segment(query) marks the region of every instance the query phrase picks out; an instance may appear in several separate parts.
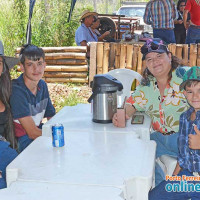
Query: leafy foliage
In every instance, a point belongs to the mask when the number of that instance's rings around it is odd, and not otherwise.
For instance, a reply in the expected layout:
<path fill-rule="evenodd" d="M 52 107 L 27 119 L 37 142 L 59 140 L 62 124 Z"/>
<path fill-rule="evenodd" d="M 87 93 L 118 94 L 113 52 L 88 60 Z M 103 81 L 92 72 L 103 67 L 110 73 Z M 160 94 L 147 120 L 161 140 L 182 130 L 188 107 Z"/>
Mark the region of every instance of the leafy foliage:
<path fill-rule="evenodd" d="M 92 6 L 83 6 L 75 8 L 72 17 L 71 21 L 67 24 L 67 20 L 70 8 L 71 0 L 37 0 L 33 11 L 32 20 L 32 44 L 40 46 L 70 46 L 74 45 L 75 32 L 80 24 L 79 19 L 81 14 L 83 10 L 88 9 L 92 10 Z M 7 55 L 14 55 L 16 48 L 26 43 L 26 27 L 28 22 L 29 10 L 29 1 L 21 0 L 0 0 L 0 38 L 3 42 L 5 47 L 5 51 Z"/>

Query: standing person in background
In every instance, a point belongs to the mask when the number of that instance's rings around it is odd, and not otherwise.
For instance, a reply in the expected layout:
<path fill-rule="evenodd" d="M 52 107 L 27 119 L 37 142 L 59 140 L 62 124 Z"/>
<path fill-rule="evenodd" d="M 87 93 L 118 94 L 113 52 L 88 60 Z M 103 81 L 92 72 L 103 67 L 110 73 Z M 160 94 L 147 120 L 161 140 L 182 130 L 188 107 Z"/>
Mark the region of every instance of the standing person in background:
<path fill-rule="evenodd" d="M 176 6 L 173 0 L 151 0 L 147 3 L 144 15 L 144 22 L 147 24 L 151 25 L 153 29 L 153 37 L 156 38 L 160 38 L 168 44 L 171 43 L 176 43 L 174 31 L 174 19 L 176 19 L 178 15 L 176 8 Z"/>
<path fill-rule="evenodd" d="M 188 29 L 186 37 L 186 42 L 187 44 L 194 43 L 200 43 L 200 1 L 198 0 L 187 0 L 186 6 L 183 15 L 183 19 L 185 28 Z M 187 22 L 187 19 L 189 11 L 191 17 L 190 26 Z"/>
<path fill-rule="evenodd" d="M 11 92 L 11 82 L 9 70 L 20 61 L 18 59 L 10 57 L 4 56 L 4 50 L 2 42 L 0 40 L 0 189 L 5 188 L 6 186 L 6 168 L 9 163 L 18 155 L 15 149 L 14 151 L 14 148 L 16 148 L 16 144 L 14 132 L 13 121 L 11 113 L 10 103 L 9 103 Z"/>
<path fill-rule="evenodd" d="M 179 0 L 177 4 L 178 16 L 178 18 L 174 20 L 175 27 L 174 30 L 176 41 L 177 44 L 185 44 L 186 36 L 186 31 L 183 21 L 183 12 L 186 4 L 186 0 Z"/>

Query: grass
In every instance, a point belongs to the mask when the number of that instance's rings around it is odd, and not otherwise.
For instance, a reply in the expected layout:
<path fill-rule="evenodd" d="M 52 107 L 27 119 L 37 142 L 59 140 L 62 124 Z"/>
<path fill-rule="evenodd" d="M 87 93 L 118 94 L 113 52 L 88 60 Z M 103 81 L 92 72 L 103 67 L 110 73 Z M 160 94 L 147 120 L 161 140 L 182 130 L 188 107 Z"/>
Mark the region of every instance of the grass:
<path fill-rule="evenodd" d="M 56 111 L 57 112 L 63 108 L 65 106 L 74 106 L 78 104 L 79 103 L 85 103 L 85 101 L 81 97 L 77 95 L 77 91 L 73 91 L 66 97 L 60 96 L 60 97 L 54 100 L 54 103 Z"/>
<path fill-rule="evenodd" d="M 65 106 L 72 106 L 76 105 L 80 103 L 88 103 L 87 100 L 91 94 L 91 89 L 85 84 L 66 83 L 64 84 L 48 84 L 49 91 L 52 102 L 57 112 Z"/>

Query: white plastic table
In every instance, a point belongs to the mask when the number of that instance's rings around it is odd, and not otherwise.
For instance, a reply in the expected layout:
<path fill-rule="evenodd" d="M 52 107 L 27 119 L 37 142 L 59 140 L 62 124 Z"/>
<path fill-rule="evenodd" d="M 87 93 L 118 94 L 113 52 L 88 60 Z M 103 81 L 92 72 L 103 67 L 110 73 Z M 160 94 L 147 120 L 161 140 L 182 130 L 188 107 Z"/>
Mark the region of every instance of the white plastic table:
<path fill-rule="evenodd" d="M 50 183 L 36 182 L 18 181 L 14 183 L 7 189 L 0 190 L 0 198 L 3 200 L 57 200 L 55 199 L 64 200 L 124 200 L 122 199 L 124 198 L 120 197 L 121 189 L 119 188 L 108 187 L 92 186 L 69 185 L 67 184 L 58 184 Z"/>
<path fill-rule="evenodd" d="M 66 145 L 61 148 L 56 148 L 52 147 L 52 141 L 51 137 L 46 137 L 42 136 L 38 138 L 21 153 L 7 168 L 7 184 L 9 185 L 15 181 L 22 181 L 45 182 L 49 183 L 78 185 L 85 186 L 89 185 L 94 186 L 114 187 L 121 188 L 127 200 L 131 199 L 138 200 L 148 200 L 148 193 L 152 185 L 154 170 L 155 155 L 156 145 L 154 141 L 144 141 L 137 138 L 132 133 L 104 132 L 71 131 L 67 130 L 65 133 L 65 139 Z"/>
<path fill-rule="evenodd" d="M 125 133 L 130 132 L 135 133 L 142 139 L 146 140 L 150 140 L 150 136 L 151 120 L 146 114 L 142 113 L 144 116 L 144 123 L 142 124 L 136 124 L 132 125 L 130 120 L 128 120 L 125 128 L 121 128 L 115 127 L 112 123 L 104 124 L 96 123 L 92 121 L 92 119 L 91 104 L 79 104 L 76 106 L 66 106 L 56 114 L 53 118 L 43 125 L 42 130 L 42 135 L 45 136 L 51 136 L 52 135 L 51 126 L 57 123 L 62 123 L 64 126 L 65 131 L 87 131 L 102 132 Z M 137 114 L 141 114 L 141 113 L 137 113 Z"/>

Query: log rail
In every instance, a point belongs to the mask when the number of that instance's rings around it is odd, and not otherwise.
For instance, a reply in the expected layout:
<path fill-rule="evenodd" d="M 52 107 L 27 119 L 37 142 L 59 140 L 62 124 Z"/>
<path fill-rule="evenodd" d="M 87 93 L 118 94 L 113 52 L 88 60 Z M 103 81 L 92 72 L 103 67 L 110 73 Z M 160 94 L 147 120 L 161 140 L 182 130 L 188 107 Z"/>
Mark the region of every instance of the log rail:
<path fill-rule="evenodd" d="M 117 43 L 95 42 L 91 44 L 90 57 L 91 57 L 89 77 L 89 83 L 92 81 L 95 74 L 107 73 L 110 70 L 120 68 L 125 68 L 130 69 L 136 71 L 141 74 L 145 67 L 145 61 L 142 61 L 142 55 L 140 51 L 141 48 L 144 43 L 139 42 L 134 44 L 129 42 Z M 188 66 L 200 66 L 200 43 L 198 44 L 190 44 L 190 48 L 187 44 L 169 44 L 168 47 L 170 51 L 174 55 L 178 57 L 178 58 L 182 60 L 182 64 Z"/>
<path fill-rule="evenodd" d="M 44 75 L 43 79 L 47 82 L 51 82 L 55 83 L 64 82 L 85 83 L 88 83 L 88 63 L 86 57 L 87 48 L 85 47 L 81 47 L 71 46 L 69 47 L 42 47 L 45 53 L 45 59 L 47 66 L 46 66 Z M 20 48 L 17 48 L 16 53 L 17 58 L 19 56 Z M 19 72 L 20 71 L 20 67 L 18 67 Z"/>
<path fill-rule="evenodd" d="M 85 83 L 89 83 L 92 81 L 95 74 L 99 74 L 106 73 L 110 70 L 121 68 L 125 68 L 130 69 L 136 71 L 141 74 L 145 67 L 145 61 L 142 61 L 142 55 L 140 51 L 143 43 L 118 43 L 96 42 L 92 42 L 90 48 L 90 66 L 88 69 L 88 62 L 86 56 L 87 51 L 86 47 L 42 47 L 45 52 L 46 57 L 45 58 L 47 64 L 44 75 L 44 80 L 47 82 L 66 82 Z M 168 47 L 170 51 L 180 59 L 181 59 L 183 64 L 189 66 L 200 66 L 200 44 L 191 44 L 189 48 L 187 44 L 169 44 Z M 16 56 L 19 56 L 20 47 L 16 51 Z"/>

